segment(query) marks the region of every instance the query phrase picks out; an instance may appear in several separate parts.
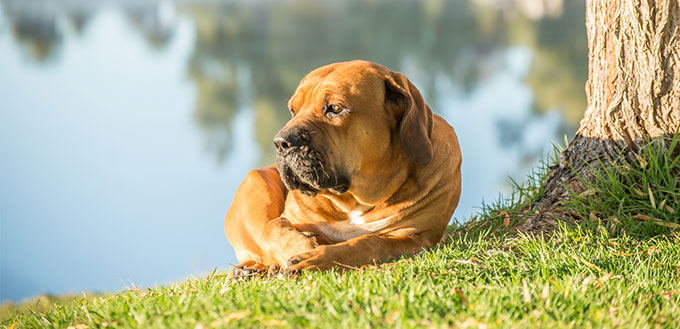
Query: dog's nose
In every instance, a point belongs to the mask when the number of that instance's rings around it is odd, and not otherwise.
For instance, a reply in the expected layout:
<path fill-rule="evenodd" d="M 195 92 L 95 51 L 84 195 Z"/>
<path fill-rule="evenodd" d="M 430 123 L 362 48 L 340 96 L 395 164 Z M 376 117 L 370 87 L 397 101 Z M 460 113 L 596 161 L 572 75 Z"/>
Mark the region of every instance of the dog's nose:
<path fill-rule="evenodd" d="M 309 134 L 303 130 L 296 129 L 292 130 L 282 130 L 274 137 L 273 141 L 276 147 L 280 151 L 284 151 L 292 147 L 308 145 L 309 141 Z"/>

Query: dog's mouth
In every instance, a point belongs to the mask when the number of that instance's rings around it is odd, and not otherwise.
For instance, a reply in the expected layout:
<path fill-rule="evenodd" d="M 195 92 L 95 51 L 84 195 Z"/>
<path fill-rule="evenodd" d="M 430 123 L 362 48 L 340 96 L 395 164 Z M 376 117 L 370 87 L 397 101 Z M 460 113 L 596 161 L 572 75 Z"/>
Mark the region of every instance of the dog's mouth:
<path fill-rule="evenodd" d="M 309 196 L 314 196 L 320 191 L 326 189 L 335 194 L 342 194 L 349 190 L 351 183 L 351 179 L 345 174 L 339 173 L 326 164 L 320 153 L 307 146 L 299 146 L 277 152 L 276 161 L 276 165 L 282 180 L 288 190 L 298 190 L 302 193 Z"/>

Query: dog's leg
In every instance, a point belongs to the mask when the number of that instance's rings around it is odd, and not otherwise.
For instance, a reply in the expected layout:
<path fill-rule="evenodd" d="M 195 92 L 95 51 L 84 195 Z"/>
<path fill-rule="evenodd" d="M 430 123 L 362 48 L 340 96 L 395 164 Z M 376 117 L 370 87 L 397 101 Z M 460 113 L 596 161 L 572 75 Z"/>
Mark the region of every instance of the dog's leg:
<path fill-rule="evenodd" d="M 441 232 L 427 232 L 415 234 L 391 234 L 368 234 L 340 243 L 332 245 L 322 245 L 313 250 L 290 258 L 287 265 L 287 272 L 296 272 L 302 270 L 325 270 L 335 267 L 341 270 L 358 266 L 383 262 L 405 255 L 415 254 L 421 250 L 434 246 L 441 237 Z"/>
<path fill-rule="evenodd" d="M 306 232 L 299 232 L 285 217 L 280 217 L 271 220 L 265 225 L 260 242 L 262 248 L 268 256 L 272 258 L 272 262 L 284 267 L 292 256 L 310 251 L 318 247 L 319 245 L 316 240 L 315 236 Z"/>
<path fill-rule="evenodd" d="M 237 190 L 231 206 L 225 217 L 225 233 L 235 252 L 238 260 L 242 263 L 252 261 L 266 265 L 279 265 L 284 266 L 289 258 L 294 255 L 312 250 L 318 246 L 314 237 L 298 231 L 286 219 L 281 217 L 287 192 L 275 166 L 271 166 L 250 172 Z"/>

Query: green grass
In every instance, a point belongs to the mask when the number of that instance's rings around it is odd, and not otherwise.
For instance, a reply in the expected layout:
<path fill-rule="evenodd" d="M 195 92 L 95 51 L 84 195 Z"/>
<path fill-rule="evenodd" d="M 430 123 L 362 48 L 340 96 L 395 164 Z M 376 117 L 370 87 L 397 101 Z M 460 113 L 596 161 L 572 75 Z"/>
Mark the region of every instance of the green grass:
<path fill-rule="evenodd" d="M 589 219 L 584 222 L 590 228 L 604 229 L 615 235 L 626 234 L 642 239 L 652 236 L 669 233 L 680 228 L 680 144 L 680 135 L 676 134 L 674 137 L 665 139 L 664 143 L 659 139 L 652 141 L 640 151 L 640 155 L 630 164 L 621 164 L 614 166 L 603 166 L 601 162 L 598 167 L 602 168 L 594 181 L 585 183 L 587 187 L 586 191 L 572 195 L 572 201 L 565 206 L 580 217 Z"/>
<path fill-rule="evenodd" d="M 71 304 L 58 304 L 46 312 L 21 314 L 4 323 L 9 326 L 16 322 L 18 328 L 60 328 L 81 324 L 94 328 L 110 326 L 117 328 L 194 328 L 272 326 L 324 328 L 448 326 L 482 324 L 488 327 L 640 327 L 680 327 L 680 237 L 668 236 L 639 240 L 628 237 L 612 238 L 586 230 L 564 230 L 547 239 L 523 236 L 509 238 L 485 234 L 471 235 L 457 228 L 451 242 L 406 260 L 357 272 L 335 273 L 308 273 L 297 279 L 283 278 L 260 279 L 238 282 L 223 274 L 215 274 L 201 280 L 191 280 L 163 287 L 128 291 L 87 301 L 76 299 Z"/>
<path fill-rule="evenodd" d="M 214 273 L 207 277 L 149 289 L 130 289 L 114 295 L 74 298 L 69 302 L 60 302 L 45 310 L 11 311 L 2 326 L 10 328 L 105 328 L 203 328 L 276 327 L 349 328 L 384 327 L 508 327 L 599 328 L 603 327 L 680 328 L 680 236 L 676 231 L 677 217 L 664 215 L 663 210 L 677 205 L 677 156 L 650 144 L 636 166 L 610 168 L 589 188 L 594 190 L 568 204 L 573 213 L 584 217 L 580 224 L 567 224 L 550 236 L 528 236 L 510 232 L 520 213 L 528 211 L 542 192 L 539 188 L 545 169 L 541 168 L 508 199 L 484 206 L 482 213 L 461 226 L 452 227 L 448 241 L 431 250 L 394 262 L 343 273 L 305 273 L 299 278 L 280 277 L 235 281 L 227 273 Z M 639 214 L 657 219 L 643 220 L 632 218 Z M 648 183 L 652 193 L 653 203 L 646 188 Z"/>

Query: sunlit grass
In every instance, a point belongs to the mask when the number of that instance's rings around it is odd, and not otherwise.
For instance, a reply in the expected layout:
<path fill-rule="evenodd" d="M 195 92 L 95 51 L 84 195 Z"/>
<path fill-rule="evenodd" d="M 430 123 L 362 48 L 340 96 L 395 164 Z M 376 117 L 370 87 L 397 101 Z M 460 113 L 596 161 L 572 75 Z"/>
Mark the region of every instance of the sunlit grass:
<path fill-rule="evenodd" d="M 84 324 L 91 328 L 111 326 L 118 328 L 198 328 L 272 326 L 321 328 L 393 326 L 458 326 L 482 324 L 488 327 L 522 326 L 557 327 L 611 327 L 619 325 L 634 327 L 660 325 L 667 328 L 680 326 L 680 284 L 680 238 L 676 235 L 639 240 L 627 236 L 614 238 L 588 230 L 564 229 L 548 238 L 521 236 L 509 238 L 486 233 L 468 234 L 460 230 L 451 242 L 408 259 L 356 272 L 336 273 L 307 273 L 298 279 L 282 278 L 257 279 L 239 282 L 224 274 L 215 274 L 199 280 L 189 280 L 168 286 L 141 290 L 129 290 L 116 295 L 97 297 L 88 301 L 78 297 L 69 304 L 59 304 L 45 312 L 19 314 L 6 321 L 5 326 L 16 324 L 18 328 L 48 328 Z"/>
<path fill-rule="evenodd" d="M 664 144 L 658 139 L 653 141 L 643 148 L 632 164 L 619 164 L 612 166 L 604 166 L 600 163 L 601 169 L 593 182 L 586 182 L 586 191 L 572 195 L 572 200 L 565 205 L 576 215 L 585 219 L 584 223 L 590 228 L 604 230 L 613 235 L 627 234 L 639 238 L 644 238 L 673 232 L 680 229 L 680 144 L 680 134 L 666 139 Z"/>
<path fill-rule="evenodd" d="M 507 199 L 483 207 L 482 213 L 465 224 L 453 227 L 448 240 L 431 250 L 394 262 L 343 273 L 305 273 L 299 278 L 277 277 L 235 281 L 226 273 L 214 273 L 207 277 L 149 289 L 130 289 L 115 295 L 73 298 L 72 302 L 60 302 L 48 310 L 14 312 L 2 323 L 5 328 L 105 328 L 208 328 L 267 327 L 356 328 L 381 327 L 525 327 L 580 328 L 621 327 L 680 328 L 680 237 L 673 227 L 659 222 L 678 223 L 677 218 L 662 212 L 667 207 L 677 207 L 677 156 L 651 143 L 636 166 L 610 168 L 590 187 L 599 190 L 577 198 L 567 206 L 584 217 L 580 224 L 564 225 L 550 236 L 529 236 L 511 232 L 521 212 L 529 211 L 542 192 L 539 187 L 547 166 L 541 167 Z M 642 220 L 634 218 L 639 214 L 660 220 Z M 618 222 L 606 219 L 616 215 Z"/>

